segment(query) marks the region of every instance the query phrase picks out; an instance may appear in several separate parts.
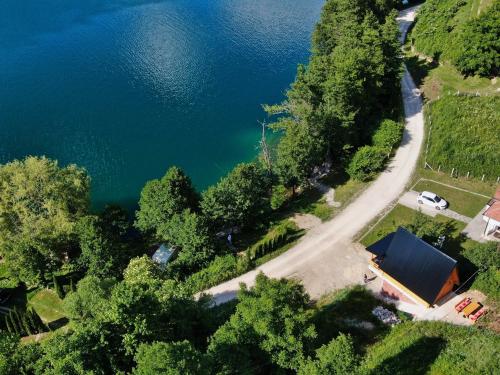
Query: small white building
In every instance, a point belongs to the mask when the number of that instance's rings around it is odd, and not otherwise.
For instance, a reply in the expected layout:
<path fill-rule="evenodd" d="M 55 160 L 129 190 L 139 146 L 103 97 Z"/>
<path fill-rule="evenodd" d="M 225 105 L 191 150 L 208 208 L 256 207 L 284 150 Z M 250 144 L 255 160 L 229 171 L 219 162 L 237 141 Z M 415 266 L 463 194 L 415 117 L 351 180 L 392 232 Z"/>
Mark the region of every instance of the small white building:
<path fill-rule="evenodd" d="M 490 236 L 499 239 L 500 237 L 500 185 L 496 191 L 494 198 L 489 201 L 486 209 L 483 215 L 483 220 L 487 223 L 483 234 L 486 238 Z"/>
<path fill-rule="evenodd" d="M 152 257 L 152 260 L 160 266 L 160 267 L 164 268 L 175 253 L 175 250 L 171 248 L 168 248 L 165 244 L 161 244 L 155 252 Z"/>

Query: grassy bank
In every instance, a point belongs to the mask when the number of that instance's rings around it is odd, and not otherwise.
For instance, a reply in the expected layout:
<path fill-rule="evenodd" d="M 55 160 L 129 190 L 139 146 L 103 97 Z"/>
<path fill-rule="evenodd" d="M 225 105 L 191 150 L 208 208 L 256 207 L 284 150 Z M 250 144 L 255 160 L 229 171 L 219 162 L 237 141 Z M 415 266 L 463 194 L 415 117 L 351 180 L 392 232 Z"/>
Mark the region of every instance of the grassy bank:
<path fill-rule="evenodd" d="M 488 330 L 482 330 L 457 326 L 440 322 L 408 322 L 397 326 L 385 337 L 375 345 L 370 347 L 361 369 L 362 374 L 384 375 L 401 374 L 415 375 L 424 374 L 465 374 L 495 374 L 500 366 L 500 358 L 497 351 L 500 346 L 500 336 Z"/>
<path fill-rule="evenodd" d="M 428 135 L 428 152 L 426 160 L 435 170 L 440 166 L 444 172 L 451 173 L 453 168 L 456 174 L 465 176 L 469 173 L 469 178 L 482 179 L 483 174 L 489 181 L 495 181 L 500 175 L 500 165 L 497 160 L 500 153 L 500 137 L 498 137 L 498 124 L 500 124 L 500 97 L 480 97 L 446 96 L 427 105 L 426 111 L 430 124 L 430 135 Z"/>

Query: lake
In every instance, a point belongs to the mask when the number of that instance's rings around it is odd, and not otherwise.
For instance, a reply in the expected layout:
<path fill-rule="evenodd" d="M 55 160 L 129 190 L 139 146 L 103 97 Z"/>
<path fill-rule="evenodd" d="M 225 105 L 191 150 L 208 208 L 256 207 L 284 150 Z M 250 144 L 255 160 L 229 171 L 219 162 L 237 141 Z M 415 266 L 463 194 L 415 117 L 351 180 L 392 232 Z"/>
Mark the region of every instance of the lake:
<path fill-rule="evenodd" d="M 266 119 L 260 104 L 280 102 L 295 75 L 297 64 L 308 60 L 312 30 L 319 17 L 322 0 L 168 0 L 164 1 L 98 0 L 3 0 L 0 4 L 0 163 L 30 155 L 44 155 L 59 160 L 60 164 L 75 163 L 86 168 L 91 176 L 93 206 L 98 209 L 105 203 L 119 203 L 130 209 L 135 206 L 142 186 L 148 180 L 162 176 L 170 166 L 177 165 L 186 171 L 200 190 L 215 182 L 239 162 L 252 160 L 257 154 L 261 128 L 258 122 Z"/>

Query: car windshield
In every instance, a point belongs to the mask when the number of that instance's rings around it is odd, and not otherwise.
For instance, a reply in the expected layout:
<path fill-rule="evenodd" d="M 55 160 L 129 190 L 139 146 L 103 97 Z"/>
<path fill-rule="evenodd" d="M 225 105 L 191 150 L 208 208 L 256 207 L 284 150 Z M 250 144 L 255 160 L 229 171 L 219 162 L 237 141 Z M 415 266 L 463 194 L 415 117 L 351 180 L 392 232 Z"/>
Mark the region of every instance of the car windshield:
<path fill-rule="evenodd" d="M 434 197 L 435 202 L 439 203 L 441 200 L 441 198 L 440 197 L 436 195 L 435 199 Z"/>

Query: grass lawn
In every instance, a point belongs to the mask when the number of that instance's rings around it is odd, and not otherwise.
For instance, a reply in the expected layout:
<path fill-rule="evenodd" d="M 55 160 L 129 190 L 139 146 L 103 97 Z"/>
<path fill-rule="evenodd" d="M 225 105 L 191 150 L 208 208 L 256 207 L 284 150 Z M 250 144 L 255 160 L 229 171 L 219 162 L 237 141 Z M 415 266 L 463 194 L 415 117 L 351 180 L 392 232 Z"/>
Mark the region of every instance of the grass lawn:
<path fill-rule="evenodd" d="M 421 180 L 413 189 L 419 192 L 426 190 L 437 194 L 445 199 L 450 204 L 449 208 L 461 214 L 472 218 L 479 213 L 481 209 L 485 206 L 489 199 L 473 194 L 452 188 L 430 181 Z"/>
<path fill-rule="evenodd" d="M 324 221 L 329 220 L 342 211 L 345 206 L 358 195 L 359 195 L 368 184 L 368 182 L 361 182 L 350 179 L 345 171 L 334 171 L 320 181 L 323 183 L 335 189 L 335 193 L 334 198 L 336 202 L 340 202 L 340 207 L 335 207 L 329 206 L 321 193 L 315 188 L 308 189 L 303 192 L 297 197 L 286 207 L 285 214 L 290 215 L 294 213 L 312 214 Z"/>
<path fill-rule="evenodd" d="M 57 295 L 54 291 L 48 289 L 44 289 L 36 293 L 30 300 L 29 298 L 28 304 L 32 306 L 38 314 L 42 320 L 46 323 L 50 323 L 56 321 L 65 317 L 62 305 L 62 301 Z"/>
<path fill-rule="evenodd" d="M 487 196 L 492 197 L 496 189 L 496 183 L 492 182 L 482 182 L 481 180 L 471 179 L 467 179 L 463 177 L 450 177 L 450 175 L 445 173 L 434 171 L 430 169 L 419 168 L 416 172 L 411 184 L 415 184 L 420 178 L 428 179 L 440 182 Z"/>
<path fill-rule="evenodd" d="M 367 234 L 359 241 L 365 246 L 372 244 L 392 232 L 396 230 L 398 226 L 404 226 L 412 223 L 417 213 L 415 210 L 398 204 Z M 461 222 L 456 221 L 442 215 L 437 215 L 433 220 L 440 222 L 449 222 L 453 225 L 453 230 L 450 236 L 456 237 L 460 235 L 460 232 L 464 229 L 466 224 Z"/>

